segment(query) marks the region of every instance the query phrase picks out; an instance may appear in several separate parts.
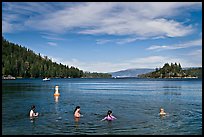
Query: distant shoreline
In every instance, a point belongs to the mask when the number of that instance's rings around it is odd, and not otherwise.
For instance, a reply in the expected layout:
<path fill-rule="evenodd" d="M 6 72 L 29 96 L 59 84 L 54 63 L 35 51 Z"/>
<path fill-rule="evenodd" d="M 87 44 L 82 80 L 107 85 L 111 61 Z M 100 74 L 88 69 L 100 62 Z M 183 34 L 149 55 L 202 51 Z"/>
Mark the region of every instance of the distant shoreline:
<path fill-rule="evenodd" d="M 105 78 L 101 77 L 103 78 L 97 78 L 99 77 L 95 78 L 86 77 L 88 78 L 84 77 L 78 78 L 61 78 L 57 77 L 55 78 L 51 78 L 54 79 L 201 79 L 203 78 L 195 77 L 177 77 L 163 78 L 146 78 L 132 77 L 119 77 Z M 2 80 L 11 80 L 26 79 L 43 79 L 41 78 L 31 78 L 33 77 L 29 78 L 17 77 L 2 77 Z"/>

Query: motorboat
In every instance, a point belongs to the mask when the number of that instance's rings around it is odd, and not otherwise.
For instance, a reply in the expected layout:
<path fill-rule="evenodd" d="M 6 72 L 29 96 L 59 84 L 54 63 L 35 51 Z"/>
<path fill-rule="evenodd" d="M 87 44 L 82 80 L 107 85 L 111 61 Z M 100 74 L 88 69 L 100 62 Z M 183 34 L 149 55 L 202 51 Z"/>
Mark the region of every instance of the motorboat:
<path fill-rule="evenodd" d="M 50 78 L 44 78 L 43 81 L 50 81 Z"/>

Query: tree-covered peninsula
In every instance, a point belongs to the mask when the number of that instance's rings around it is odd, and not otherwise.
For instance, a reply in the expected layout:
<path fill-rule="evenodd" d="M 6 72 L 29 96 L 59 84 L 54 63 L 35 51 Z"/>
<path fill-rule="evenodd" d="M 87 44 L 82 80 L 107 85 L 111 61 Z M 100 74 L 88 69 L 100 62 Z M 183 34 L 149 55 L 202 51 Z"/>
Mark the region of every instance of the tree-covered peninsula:
<path fill-rule="evenodd" d="M 42 57 L 39 52 L 39 54 L 34 53 L 33 51 L 27 48 L 17 44 L 12 43 L 8 41 L 2 36 L 2 77 L 10 75 L 14 77 L 27 78 L 42 78 L 46 77 L 57 78 L 80 78 L 84 77 L 89 78 L 106 78 L 111 77 L 111 74 L 107 73 L 99 73 L 95 72 L 93 73 L 87 72 L 83 72 L 83 70 L 81 70 L 73 66 L 69 67 L 68 65 L 62 65 L 64 64 L 54 62 L 46 56 Z"/>
<path fill-rule="evenodd" d="M 179 62 L 178 64 L 176 63 L 171 63 L 169 66 L 169 63 L 165 63 L 163 67 L 161 68 L 156 68 L 155 71 L 144 74 L 138 75 L 139 78 L 202 78 L 202 67 L 197 68 L 193 68 L 183 69 L 182 68 Z"/>

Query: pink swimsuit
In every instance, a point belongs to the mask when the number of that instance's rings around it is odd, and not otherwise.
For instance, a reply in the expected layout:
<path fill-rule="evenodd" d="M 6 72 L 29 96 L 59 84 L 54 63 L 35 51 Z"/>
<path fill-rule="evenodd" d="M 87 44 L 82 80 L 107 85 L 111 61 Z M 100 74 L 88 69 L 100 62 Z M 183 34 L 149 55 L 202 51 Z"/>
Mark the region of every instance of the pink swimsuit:
<path fill-rule="evenodd" d="M 113 116 L 107 116 L 103 119 L 106 120 L 111 121 L 115 119 L 117 119 Z"/>

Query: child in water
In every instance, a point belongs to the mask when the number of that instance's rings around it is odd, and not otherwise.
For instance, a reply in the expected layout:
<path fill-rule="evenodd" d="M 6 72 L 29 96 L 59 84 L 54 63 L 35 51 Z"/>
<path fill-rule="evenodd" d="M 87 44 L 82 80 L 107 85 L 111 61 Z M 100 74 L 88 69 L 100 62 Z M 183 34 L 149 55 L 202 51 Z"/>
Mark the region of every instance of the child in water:
<path fill-rule="evenodd" d="M 35 108 L 35 105 L 32 105 L 30 112 L 30 118 L 37 117 L 38 116 L 38 112 L 36 113 L 34 112 Z"/>
<path fill-rule="evenodd" d="M 108 110 L 106 118 L 105 116 L 101 121 L 102 121 L 106 120 L 111 121 L 117 118 L 112 115 L 112 111 L 110 110 Z"/>
<path fill-rule="evenodd" d="M 163 116 L 167 114 L 165 113 L 163 108 L 160 108 L 160 114 L 159 112 L 160 116 Z"/>

